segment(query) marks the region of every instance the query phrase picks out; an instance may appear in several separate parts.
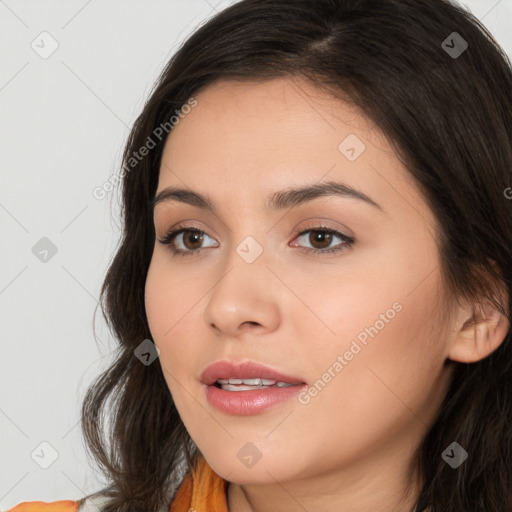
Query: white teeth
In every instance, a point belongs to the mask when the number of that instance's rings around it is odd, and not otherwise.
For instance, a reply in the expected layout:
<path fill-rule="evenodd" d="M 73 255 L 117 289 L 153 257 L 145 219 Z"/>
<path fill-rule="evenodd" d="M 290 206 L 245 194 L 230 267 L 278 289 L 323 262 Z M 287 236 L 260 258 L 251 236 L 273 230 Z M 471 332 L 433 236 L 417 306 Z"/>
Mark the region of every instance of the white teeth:
<path fill-rule="evenodd" d="M 251 390 L 264 389 L 268 389 L 268 386 L 264 386 L 242 385 L 238 385 L 224 384 L 226 385 L 221 385 L 221 389 L 228 391 L 240 391 Z"/>
<path fill-rule="evenodd" d="M 244 385 L 257 386 L 261 385 L 261 379 L 257 378 L 252 378 L 254 379 L 244 379 L 241 381 Z M 230 379 L 230 384 L 234 384 L 235 383 L 231 381 L 235 379 Z"/>
<path fill-rule="evenodd" d="M 261 389 L 266 389 L 269 387 L 280 387 L 280 388 L 293 386 L 293 383 L 280 382 L 269 379 L 251 378 L 253 379 L 241 379 L 231 378 L 229 379 L 218 379 L 217 382 L 223 390 L 232 391 L 239 391 Z"/>
<path fill-rule="evenodd" d="M 247 385 L 252 385 L 256 386 L 261 385 L 265 385 L 270 386 L 276 384 L 277 381 L 268 379 L 253 378 L 251 379 L 241 379 L 232 378 L 228 379 L 218 379 L 217 382 L 222 385 L 223 384 L 229 384 L 238 385 L 242 384 Z"/>

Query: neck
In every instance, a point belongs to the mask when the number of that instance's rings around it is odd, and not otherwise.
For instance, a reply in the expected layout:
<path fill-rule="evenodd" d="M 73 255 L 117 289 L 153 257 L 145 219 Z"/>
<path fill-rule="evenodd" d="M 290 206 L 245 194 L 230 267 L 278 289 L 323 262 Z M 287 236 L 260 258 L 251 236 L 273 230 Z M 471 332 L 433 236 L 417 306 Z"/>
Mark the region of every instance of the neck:
<path fill-rule="evenodd" d="M 228 512 L 267 512 L 271 510 L 278 510 L 282 512 L 302 512 L 306 510 L 322 510 L 326 512 L 374 512 L 378 510 L 382 512 L 417 512 L 415 506 L 420 491 L 400 499 L 393 495 L 383 496 L 383 493 L 372 494 L 370 489 L 367 489 L 368 494 L 357 501 L 354 494 L 347 496 L 348 492 L 338 492 L 334 494 L 313 495 L 304 493 L 304 488 L 298 489 L 288 482 L 274 486 L 269 485 L 259 490 L 257 488 L 247 489 L 243 486 L 230 483 L 228 487 Z"/>

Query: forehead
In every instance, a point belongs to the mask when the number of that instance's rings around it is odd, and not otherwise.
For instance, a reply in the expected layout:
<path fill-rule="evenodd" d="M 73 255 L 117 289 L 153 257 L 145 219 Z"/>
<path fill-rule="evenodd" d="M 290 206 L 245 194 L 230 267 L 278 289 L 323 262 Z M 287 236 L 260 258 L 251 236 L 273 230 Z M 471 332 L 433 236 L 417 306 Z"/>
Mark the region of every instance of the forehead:
<path fill-rule="evenodd" d="M 334 165 L 355 171 L 360 167 L 354 158 L 364 151 L 364 159 L 381 161 L 383 156 L 387 156 L 397 168 L 401 166 L 386 138 L 359 109 L 320 89 L 304 79 L 286 77 L 260 82 L 224 80 L 214 83 L 195 95 L 197 105 L 181 118 L 167 138 L 162 161 L 167 164 L 176 164 L 186 159 L 189 169 L 192 164 L 196 173 L 206 166 L 212 172 L 230 164 L 237 165 L 239 173 L 244 169 L 257 166 L 260 175 L 267 170 L 287 173 L 285 168 L 292 165 L 300 173 L 299 161 L 306 164 L 318 162 L 320 153 L 323 159 L 317 172 L 328 172 L 320 167 L 328 160 Z"/>
<path fill-rule="evenodd" d="M 253 121 L 259 122 L 265 118 L 269 120 L 265 129 L 271 134 L 275 127 L 293 128 L 296 133 L 302 128 L 305 133 L 308 126 L 322 124 L 334 131 L 352 128 L 373 138 L 375 143 L 385 146 L 385 137 L 377 130 L 372 130 L 373 124 L 358 108 L 320 88 L 304 78 L 292 77 L 282 77 L 269 80 L 256 82 L 252 81 L 221 80 L 210 85 L 195 95 L 198 104 L 190 115 L 198 123 L 215 118 L 217 122 L 227 121 L 239 126 L 246 125 L 254 129 Z M 179 125 L 172 132 L 178 131 Z"/>

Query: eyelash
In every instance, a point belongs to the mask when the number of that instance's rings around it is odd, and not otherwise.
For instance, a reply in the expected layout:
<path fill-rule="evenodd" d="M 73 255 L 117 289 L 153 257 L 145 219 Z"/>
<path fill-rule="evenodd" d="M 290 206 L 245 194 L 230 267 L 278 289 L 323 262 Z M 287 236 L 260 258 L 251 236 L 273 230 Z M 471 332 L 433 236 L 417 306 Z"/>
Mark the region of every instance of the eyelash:
<path fill-rule="evenodd" d="M 318 232 L 335 235 L 341 239 L 344 243 L 332 248 L 324 249 L 317 249 L 305 247 L 298 247 L 299 250 L 317 256 L 328 253 L 333 253 L 346 250 L 353 245 L 355 239 L 343 234 L 336 230 L 321 225 L 308 228 L 296 234 L 295 239 L 309 232 Z M 177 226 L 166 233 L 163 239 L 157 241 L 164 245 L 169 245 L 169 249 L 174 256 L 192 256 L 202 252 L 205 248 L 201 248 L 198 250 L 188 250 L 186 251 L 174 248 L 172 243 L 177 236 L 182 233 L 189 232 L 206 234 L 205 232 L 191 226 Z"/>

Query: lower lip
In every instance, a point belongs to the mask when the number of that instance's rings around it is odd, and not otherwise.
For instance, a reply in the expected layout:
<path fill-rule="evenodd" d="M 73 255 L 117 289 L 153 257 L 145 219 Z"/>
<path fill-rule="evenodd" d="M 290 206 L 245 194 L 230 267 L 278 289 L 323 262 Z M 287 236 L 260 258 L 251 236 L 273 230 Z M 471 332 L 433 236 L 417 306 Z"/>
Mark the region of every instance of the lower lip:
<path fill-rule="evenodd" d="M 228 391 L 218 388 L 214 385 L 204 386 L 206 389 L 206 396 L 209 403 L 214 407 L 227 414 L 242 415 L 251 415 L 256 414 L 274 406 L 281 404 L 297 396 L 306 384 L 280 388 L 276 387 L 270 387 L 267 389 L 262 389 L 238 391 Z"/>

